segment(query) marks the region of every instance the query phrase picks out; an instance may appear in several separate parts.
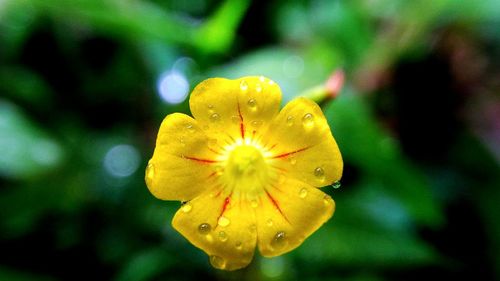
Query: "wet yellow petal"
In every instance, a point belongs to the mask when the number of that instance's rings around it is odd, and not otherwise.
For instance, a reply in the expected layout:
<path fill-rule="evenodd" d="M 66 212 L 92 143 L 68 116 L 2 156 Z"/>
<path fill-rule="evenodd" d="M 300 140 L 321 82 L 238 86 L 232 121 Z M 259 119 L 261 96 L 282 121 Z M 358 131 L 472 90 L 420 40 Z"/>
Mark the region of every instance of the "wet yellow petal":
<path fill-rule="evenodd" d="M 242 268 L 248 265 L 251 261 L 254 254 L 257 238 L 255 220 L 255 213 L 250 205 L 222 193 L 215 189 L 213 191 L 202 195 L 184 204 L 181 208 L 175 215 L 172 223 L 174 228 L 190 241 L 192 244 L 206 252 L 209 256 L 211 264 L 216 268 L 228 270 L 234 270 Z"/>
<path fill-rule="evenodd" d="M 158 135 L 155 150 L 146 170 L 146 182 L 149 189 L 154 196 L 160 199 L 167 200 L 179 200 L 184 201 L 189 200 L 202 193 L 210 187 L 214 183 L 213 179 L 214 167 L 217 163 L 215 159 L 218 155 L 210 150 L 207 144 L 208 138 L 195 120 L 185 114 L 174 113 L 166 117 L 162 123 Z"/>
<path fill-rule="evenodd" d="M 317 188 L 293 179 L 287 179 L 279 186 L 269 188 L 265 196 L 261 197 L 260 204 L 256 209 L 258 244 L 259 250 L 263 256 L 270 257 L 281 255 L 294 249 L 298 246 L 332 216 L 335 208 L 335 204 L 331 197 L 327 195 Z"/>
<path fill-rule="evenodd" d="M 275 83 L 265 77 L 245 77 L 235 80 L 216 78 L 205 80 L 194 89 L 190 99 L 190 108 L 195 119 L 182 114 L 174 114 L 167 116 L 161 126 L 154 154 L 146 172 L 146 181 L 151 192 L 158 198 L 187 201 L 176 214 L 171 224 L 194 245 L 207 253 L 213 266 L 220 269 L 233 270 L 244 267 L 250 263 L 257 244 L 263 256 L 276 256 L 293 250 L 333 215 L 335 204 L 331 198 L 317 188 L 340 180 L 343 164 L 339 150 L 320 108 L 313 102 L 304 98 L 299 98 L 291 102 L 280 111 L 281 91 Z"/>
<path fill-rule="evenodd" d="M 268 126 L 271 119 L 278 113 L 281 100 L 281 91 L 278 85 L 267 78 L 261 77 L 243 77 L 239 79 L 233 80 L 221 78 L 214 78 L 208 79 L 200 83 L 193 91 L 190 98 L 190 108 L 194 117 L 200 124 L 212 137 L 220 140 L 219 145 L 225 145 L 232 142 L 237 139 L 250 139 L 261 129 Z"/>
<path fill-rule="evenodd" d="M 328 185 L 339 180 L 342 174 L 343 166 L 342 158 L 338 147 L 332 135 L 327 122 L 319 106 L 311 100 L 304 98 L 297 98 L 286 105 L 276 117 L 271 124 L 268 131 L 264 135 L 264 139 L 265 147 L 270 150 L 270 164 L 277 168 L 287 177 L 292 177 L 317 187 Z"/>

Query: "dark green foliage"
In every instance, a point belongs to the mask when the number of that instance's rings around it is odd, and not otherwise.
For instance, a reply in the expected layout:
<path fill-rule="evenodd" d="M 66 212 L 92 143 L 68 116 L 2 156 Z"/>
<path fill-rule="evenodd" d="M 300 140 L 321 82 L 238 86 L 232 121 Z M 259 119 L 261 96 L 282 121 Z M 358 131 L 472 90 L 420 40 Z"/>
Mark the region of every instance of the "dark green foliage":
<path fill-rule="evenodd" d="M 419 280 L 433 278 L 447 280 L 492 280 L 500 277 L 500 224 L 499 113 L 500 4 L 496 0 L 474 1 L 392 1 L 336 0 L 296 1 L 200 0 L 193 1 L 9 0 L 0 2 L 0 280 L 115 280 L 119 281 L 160 280 Z M 324 188 L 337 202 L 336 215 L 294 252 L 271 260 L 257 256 L 251 266 L 238 272 L 220 272 L 211 267 L 205 254 L 191 245 L 169 225 L 180 203 L 157 201 L 148 191 L 143 180 L 146 163 L 152 153 L 159 124 L 165 115 L 174 112 L 190 113 L 187 100 L 175 105 L 164 102 L 158 93 L 157 82 L 168 70 L 178 74 L 193 88 L 200 80 L 215 76 L 233 78 L 245 75 L 264 75 L 280 83 L 285 102 L 321 83 L 337 68 L 345 69 L 346 83 L 338 98 L 322 105 L 345 160 L 345 172 L 340 189 Z"/>

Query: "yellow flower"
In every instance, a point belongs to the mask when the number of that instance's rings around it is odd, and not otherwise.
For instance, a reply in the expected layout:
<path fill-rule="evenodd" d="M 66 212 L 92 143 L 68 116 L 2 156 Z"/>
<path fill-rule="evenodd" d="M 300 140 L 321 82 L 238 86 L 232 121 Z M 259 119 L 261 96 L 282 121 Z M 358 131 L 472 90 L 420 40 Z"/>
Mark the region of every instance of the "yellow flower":
<path fill-rule="evenodd" d="M 207 253 L 213 266 L 220 269 L 233 270 L 247 266 L 251 261 L 257 246 L 264 257 L 271 257 L 281 255 L 297 247 L 333 215 L 335 204 L 331 197 L 316 188 L 332 184 L 340 179 L 343 167 L 341 155 L 325 118 L 317 104 L 305 98 L 298 98 L 290 102 L 280 111 L 281 91 L 277 84 L 265 77 L 244 77 L 236 80 L 214 78 L 203 81 L 194 90 L 190 99 L 190 108 L 194 119 L 184 114 L 176 113 L 167 116 L 162 123 L 158 135 L 155 150 L 146 170 L 146 183 L 152 194 L 159 199 L 185 201 L 173 219 L 172 226 L 194 245 Z"/>

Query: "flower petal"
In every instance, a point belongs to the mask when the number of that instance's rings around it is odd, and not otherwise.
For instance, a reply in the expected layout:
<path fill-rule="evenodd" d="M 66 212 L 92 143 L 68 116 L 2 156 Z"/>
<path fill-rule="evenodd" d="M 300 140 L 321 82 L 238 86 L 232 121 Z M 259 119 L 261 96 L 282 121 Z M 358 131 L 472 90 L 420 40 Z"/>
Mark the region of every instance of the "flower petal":
<path fill-rule="evenodd" d="M 268 131 L 264 134 L 265 138 L 263 141 L 265 148 L 269 149 L 271 154 L 270 164 L 282 171 L 286 177 L 293 177 L 314 186 L 319 187 L 331 184 L 339 180 L 342 174 L 343 166 L 342 158 L 338 147 L 332 135 L 326 119 L 323 114 L 319 106 L 311 100 L 304 98 L 297 98 L 288 103 L 281 111 L 272 122 Z"/>
<path fill-rule="evenodd" d="M 175 215 L 172 222 L 173 227 L 191 242 L 192 244 L 206 252 L 210 257 L 210 261 L 213 266 L 220 269 L 230 270 L 234 270 L 242 268 L 248 265 L 251 261 L 254 254 L 257 238 L 255 220 L 255 212 L 249 205 L 241 201 L 237 201 L 229 196 L 226 196 L 221 193 L 212 192 L 205 194 L 186 203 Z"/>
<path fill-rule="evenodd" d="M 207 144 L 208 138 L 194 119 L 184 114 L 174 113 L 166 117 L 163 121 L 160 127 L 154 152 L 146 171 L 146 182 L 150 191 L 155 197 L 165 200 L 179 200 L 184 201 L 189 200 L 202 193 L 212 184 L 216 184 L 211 179 L 214 173 L 214 166 L 217 162 L 216 158 L 218 155 L 210 150 Z"/>
<path fill-rule="evenodd" d="M 221 78 L 214 78 L 208 79 L 200 83 L 193 91 L 190 98 L 190 108 L 193 116 L 207 132 L 210 132 L 211 136 L 217 138 L 223 142 L 230 142 L 239 139 L 251 138 L 256 133 L 259 128 L 263 128 L 269 125 L 268 121 L 278 114 L 281 100 L 281 91 L 278 85 L 269 79 L 262 77 L 243 77 L 239 79 L 233 80 Z"/>
<path fill-rule="evenodd" d="M 263 256 L 270 257 L 281 255 L 294 249 L 298 246 L 332 216 L 335 208 L 335 204 L 331 197 L 320 190 L 314 187 L 293 179 L 287 179 L 279 188 L 275 187 L 271 188 L 266 191 L 266 196 L 261 197 L 261 205 L 256 209 L 258 241 L 258 246 L 260 251 Z"/>

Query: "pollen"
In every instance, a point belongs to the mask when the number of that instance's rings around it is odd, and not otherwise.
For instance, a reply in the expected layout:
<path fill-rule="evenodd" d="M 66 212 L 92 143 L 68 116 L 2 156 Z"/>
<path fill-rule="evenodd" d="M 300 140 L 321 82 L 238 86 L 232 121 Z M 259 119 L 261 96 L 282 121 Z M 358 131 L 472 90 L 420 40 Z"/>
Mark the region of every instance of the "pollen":
<path fill-rule="evenodd" d="M 227 162 L 227 168 L 231 175 L 238 178 L 253 177 L 257 173 L 267 170 L 267 166 L 262 153 L 259 149 L 252 145 L 240 145 L 230 152 L 229 158 Z"/>
<path fill-rule="evenodd" d="M 238 200 L 248 200 L 255 201 L 257 196 L 264 194 L 266 186 L 270 185 L 277 176 L 276 172 L 272 170 L 265 156 L 266 154 L 260 146 L 249 144 L 243 142 L 229 149 L 226 158 L 222 165 L 225 166 L 224 173 L 220 176 L 219 180 L 222 185 L 226 187 L 223 194 L 230 194 Z"/>

